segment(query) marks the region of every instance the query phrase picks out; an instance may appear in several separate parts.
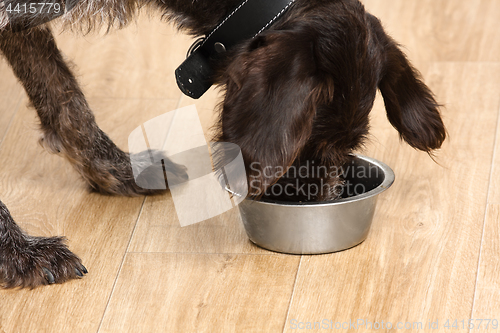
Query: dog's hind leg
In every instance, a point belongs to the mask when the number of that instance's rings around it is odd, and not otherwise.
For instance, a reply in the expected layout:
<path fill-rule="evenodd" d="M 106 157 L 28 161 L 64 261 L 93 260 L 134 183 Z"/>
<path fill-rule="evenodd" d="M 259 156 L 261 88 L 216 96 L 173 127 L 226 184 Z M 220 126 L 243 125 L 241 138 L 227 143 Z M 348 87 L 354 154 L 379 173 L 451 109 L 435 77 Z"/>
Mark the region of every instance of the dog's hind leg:
<path fill-rule="evenodd" d="M 15 74 L 21 82 L 39 116 L 43 133 L 41 144 L 51 151 L 65 156 L 96 192 L 113 194 L 130 195 L 150 194 L 151 190 L 142 189 L 135 183 L 129 156 L 117 147 L 103 131 L 99 128 L 83 94 L 70 70 L 57 47 L 53 36 L 49 28 L 41 26 L 32 29 L 15 33 L 5 30 L 0 32 L 0 50 L 9 62 Z M 164 178 L 158 181 L 164 182 Z"/>
<path fill-rule="evenodd" d="M 26 287 L 33 288 L 41 285 L 57 283 L 61 283 L 71 279 L 82 277 L 87 271 L 81 263 L 80 259 L 70 251 L 64 243 L 64 238 L 60 237 L 32 237 L 22 232 L 22 231 L 14 221 L 6 206 L 0 200 L 0 286 L 5 288 Z"/>

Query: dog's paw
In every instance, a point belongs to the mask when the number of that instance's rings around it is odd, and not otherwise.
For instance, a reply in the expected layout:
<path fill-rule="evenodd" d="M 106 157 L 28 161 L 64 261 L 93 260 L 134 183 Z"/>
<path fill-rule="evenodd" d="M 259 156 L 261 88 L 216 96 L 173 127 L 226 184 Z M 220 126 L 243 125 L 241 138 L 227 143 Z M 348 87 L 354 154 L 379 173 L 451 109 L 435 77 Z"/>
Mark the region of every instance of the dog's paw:
<path fill-rule="evenodd" d="M 82 265 L 81 261 L 76 255 L 72 253 L 64 243 L 64 238 L 60 237 L 51 237 L 51 238 L 27 236 L 22 245 L 15 245 L 9 246 L 0 258 L 0 285 L 5 288 L 34 288 L 38 286 L 64 282 L 73 279 L 82 278 L 87 272 L 86 268 Z"/>
<path fill-rule="evenodd" d="M 129 154 L 121 152 L 118 154 L 112 154 L 113 158 L 92 162 L 99 169 L 91 171 L 91 176 L 84 174 L 84 177 L 87 178 L 93 190 L 105 194 L 115 194 L 129 196 L 158 194 L 163 192 L 168 189 L 168 184 L 166 180 L 166 176 L 177 183 L 182 182 L 188 179 L 187 171 L 186 167 L 173 162 L 160 151 L 147 151 L 136 154 Z"/>

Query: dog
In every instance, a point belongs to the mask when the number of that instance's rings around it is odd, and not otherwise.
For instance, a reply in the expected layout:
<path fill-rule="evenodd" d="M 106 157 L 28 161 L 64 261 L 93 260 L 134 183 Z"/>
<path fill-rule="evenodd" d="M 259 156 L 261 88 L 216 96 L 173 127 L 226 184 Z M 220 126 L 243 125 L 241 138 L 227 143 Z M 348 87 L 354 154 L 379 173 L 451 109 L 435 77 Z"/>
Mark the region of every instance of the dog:
<path fill-rule="evenodd" d="M 280 18 L 256 36 L 243 41 L 213 64 L 215 73 L 214 81 L 225 93 L 220 106 L 217 141 L 237 144 L 241 149 L 246 167 L 250 196 L 262 196 L 269 187 L 280 181 L 289 182 L 283 174 L 262 171 L 267 168 L 284 170 L 304 165 L 308 160 L 323 166 L 340 166 L 348 162 L 352 153 L 363 144 L 369 129 L 369 116 L 378 88 L 382 93 L 389 121 L 400 134 L 400 138 L 416 149 L 430 153 L 441 146 L 447 135 L 435 97 L 393 39 L 386 34 L 379 20 L 365 11 L 364 7 L 358 0 L 296 0 Z M 65 157 L 82 176 L 92 190 L 103 193 L 129 196 L 153 194 L 151 190 L 141 188 L 135 184 L 129 155 L 118 148 L 98 126 L 90 108 L 76 80 L 57 47 L 49 25 L 24 22 L 22 27 L 17 27 L 8 19 L 5 3 L 0 3 L 0 51 L 25 89 L 31 104 L 39 116 L 43 136 L 40 142 L 47 150 Z M 5 205 L 0 202 L 0 283 L 5 288 L 30 287 L 63 282 L 84 276 L 87 272 L 80 259 L 67 248 L 62 237 L 33 237 L 23 232 L 15 222 Z M 87 32 L 102 26 L 120 28 L 126 26 L 143 6 L 161 12 L 166 19 L 191 35 L 206 36 L 240 4 L 239 0 L 81 0 L 60 18 L 65 25 Z M 343 182 L 340 178 L 320 174 L 321 179 L 333 185 Z M 326 200 L 334 198 L 339 194 L 331 192 L 313 199 Z"/>

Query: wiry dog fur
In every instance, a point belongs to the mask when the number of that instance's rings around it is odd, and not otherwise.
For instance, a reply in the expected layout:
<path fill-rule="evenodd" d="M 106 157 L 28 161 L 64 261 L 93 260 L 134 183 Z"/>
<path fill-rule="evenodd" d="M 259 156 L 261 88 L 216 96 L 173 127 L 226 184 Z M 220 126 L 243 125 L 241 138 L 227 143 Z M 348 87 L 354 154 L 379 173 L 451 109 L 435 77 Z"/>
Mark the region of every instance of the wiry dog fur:
<path fill-rule="evenodd" d="M 217 69 L 217 82 L 226 92 L 221 104 L 218 140 L 237 144 L 241 148 L 246 165 L 251 196 L 261 196 L 273 183 L 292 181 L 273 172 L 263 172 L 265 168 L 287 170 L 290 166 L 300 167 L 310 160 L 321 166 L 341 166 L 349 160 L 349 154 L 363 143 L 369 128 L 369 115 L 378 87 L 383 95 L 389 120 L 408 144 L 427 153 L 440 147 L 446 135 L 435 98 L 397 45 L 384 31 L 378 19 L 367 13 L 358 0 L 297 0 L 287 13 L 268 29 L 255 38 L 244 42 L 214 65 Z M 81 90 L 59 51 L 48 26 L 38 26 L 15 33 L 0 6 L 0 49 L 25 89 L 40 118 L 44 145 L 51 151 L 65 156 L 93 189 L 103 193 L 126 195 L 139 195 L 151 193 L 135 185 L 128 155 L 120 150 L 99 128 Z M 4 287 L 32 287 L 49 283 L 60 283 L 83 275 L 86 271 L 77 256 L 69 251 L 61 238 L 36 238 L 24 234 L 15 223 L 5 205 L 0 202 L 0 281 Z M 180 28 L 193 35 L 203 35 L 213 29 L 240 1 L 236 0 L 81 0 L 75 8 L 60 19 L 69 27 L 87 32 L 102 25 L 120 28 L 127 25 L 141 7 L 159 10 L 166 19 L 174 21 Z M 317 182 L 321 180 L 333 185 L 341 183 L 342 179 L 325 174 L 304 181 Z M 329 192 L 317 196 L 315 200 L 334 199 L 337 193 Z"/>

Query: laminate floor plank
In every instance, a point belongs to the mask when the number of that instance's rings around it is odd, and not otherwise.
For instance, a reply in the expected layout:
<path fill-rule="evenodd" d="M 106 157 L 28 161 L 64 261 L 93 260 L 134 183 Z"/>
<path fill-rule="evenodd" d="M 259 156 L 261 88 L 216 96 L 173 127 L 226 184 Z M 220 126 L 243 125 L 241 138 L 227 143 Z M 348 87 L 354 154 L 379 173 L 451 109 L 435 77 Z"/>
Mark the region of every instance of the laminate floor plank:
<path fill-rule="evenodd" d="M 498 319 L 500 316 L 500 285 L 498 277 L 500 274 L 500 262 L 499 258 L 500 248 L 499 242 L 500 238 L 500 230 L 499 226 L 500 216 L 500 206 L 497 204 L 489 204 L 486 216 L 485 227 L 483 235 L 483 241 L 481 249 L 481 259 L 479 269 L 472 315 L 476 329 L 480 323 L 477 319 L 496 320 L 496 326 L 499 327 Z M 478 328 L 485 329 L 486 321 Z M 490 330 L 493 328 L 494 322 L 490 322 Z"/>
<path fill-rule="evenodd" d="M 500 61 L 500 31 L 498 27 L 500 20 L 500 3 L 495 0 L 475 0 L 464 2 L 449 0 L 414 0 L 402 1 L 380 0 L 363 0 L 364 5 L 369 12 L 380 18 L 388 33 L 404 46 L 405 51 L 421 70 L 430 61 L 478 61 L 495 62 Z"/>
<path fill-rule="evenodd" d="M 282 330 L 300 259 L 296 256 L 250 255 L 169 254 L 161 253 L 129 253 L 126 258 L 122 270 L 99 332 L 275 332 Z"/>

